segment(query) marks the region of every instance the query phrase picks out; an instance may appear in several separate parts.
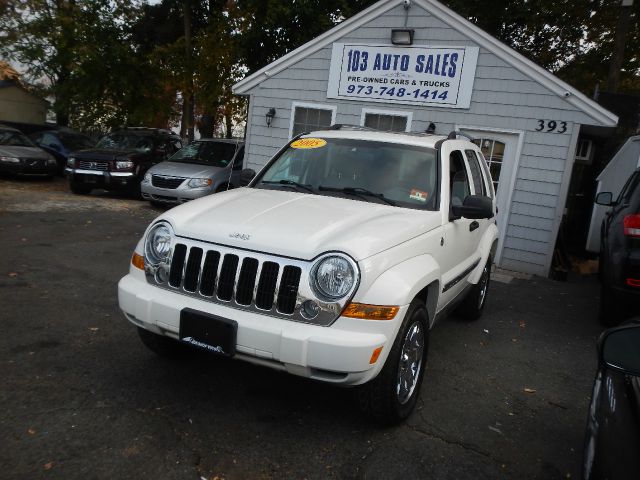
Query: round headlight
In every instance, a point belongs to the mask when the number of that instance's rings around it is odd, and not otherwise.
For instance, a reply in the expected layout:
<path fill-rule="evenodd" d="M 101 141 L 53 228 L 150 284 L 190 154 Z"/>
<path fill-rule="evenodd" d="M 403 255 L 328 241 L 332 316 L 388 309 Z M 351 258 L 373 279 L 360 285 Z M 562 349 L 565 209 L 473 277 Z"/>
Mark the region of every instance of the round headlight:
<path fill-rule="evenodd" d="M 327 300 L 337 300 L 347 295 L 350 291 L 356 281 L 356 271 L 354 265 L 347 258 L 340 256 L 330 255 L 317 262 L 312 271 L 311 280 L 311 286 L 318 297 Z"/>
<path fill-rule="evenodd" d="M 171 227 L 165 223 L 160 223 L 151 229 L 146 238 L 145 245 L 145 256 L 147 261 L 152 265 L 157 265 L 166 261 L 171 251 L 171 244 L 173 233 Z"/>

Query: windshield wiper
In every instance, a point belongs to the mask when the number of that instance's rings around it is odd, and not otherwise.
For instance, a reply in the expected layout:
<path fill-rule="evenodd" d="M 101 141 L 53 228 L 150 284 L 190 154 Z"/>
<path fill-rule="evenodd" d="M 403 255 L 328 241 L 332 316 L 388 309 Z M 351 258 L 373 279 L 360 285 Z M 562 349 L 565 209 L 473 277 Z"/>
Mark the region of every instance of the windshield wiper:
<path fill-rule="evenodd" d="M 318 189 L 320 191 L 324 191 L 341 192 L 362 197 L 366 197 L 367 196 L 377 198 L 388 204 L 392 206 L 396 206 L 395 202 L 385 197 L 380 193 L 376 193 L 366 189 L 358 187 L 343 187 L 345 188 L 331 187 L 319 186 Z"/>
<path fill-rule="evenodd" d="M 261 181 L 260 184 L 273 185 L 281 185 L 297 187 L 312 193 L 317 193 L 309 184 L 303 184 L 290 180 L 283 179 L 278 181 Z"/>

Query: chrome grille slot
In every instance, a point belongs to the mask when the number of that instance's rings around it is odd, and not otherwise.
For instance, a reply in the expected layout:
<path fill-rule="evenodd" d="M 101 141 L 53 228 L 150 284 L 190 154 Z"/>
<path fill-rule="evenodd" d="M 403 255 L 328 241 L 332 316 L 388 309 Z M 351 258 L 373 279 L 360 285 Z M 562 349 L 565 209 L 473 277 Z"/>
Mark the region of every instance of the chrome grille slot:
<path fill-rule="evenodd" d="M 258 267 L 258 261 L 254 258 L 245 257 L 243 261 L 237 284 L 235 298 L 237 303 L 243 305 L 250 305 L 253 298 L 253 293 L 255 285 Z"/>
<path fill-rule="evenodd" d="M 182 244 L 177 244 L 174 249 L 171 265 L 170 273 L 169 278 L 169 284 L 174 287 L 180 287 L 182 281 L 183 271 L 184 262 L 186 257 L 187 247 Z"/>
<path fill-rule="evenodd" d="M 201 262 L 203 254 L 203 249 L 196 247 L 192 247 L 189 256 L 185 270 L 184 277 L 183 287 L 186 291 L 195 292 L 197 288 L 200 271 Z"/>
<path fill-rule="evenodd" d="M 185 178 L 177 177 L 172 177 L 156 175 L 152 175 L 152 185 L 155 187 L 171 189 L 175 189 L 181 185 L 184 182 Z"/>
<path fill-rule="evenodd" d="M 208 251 L 205 258 L 200 285 L 200 293 L 205 296 L 212 296 L 214 292 L 215 284 L 217 276 L 220 256 L 220 253 L 216 251 Z"/>
<path fill-rule="evenodd" d="M 239 257 L 233 254 L 227 254 L 224 258 L 220 274 L 217 291 L 217 297 L 221 300 L 228 301 L 232 300 Z"/>
<path fill-rule="evenodd" d="M 299 267 L 285 266 L 283 272 L 278 293 L 277 307 L 279 312 L 289 314 L 294 312 L 301 273 L 301 269 Z"/>
<path fill-rule="evenodd" d="M 258 308 L 266 310 L 270 310 L 273 306 L 279 270 L 279 264 L 268 261 L 263 263 L 255 298 L 255 303 Z"/>

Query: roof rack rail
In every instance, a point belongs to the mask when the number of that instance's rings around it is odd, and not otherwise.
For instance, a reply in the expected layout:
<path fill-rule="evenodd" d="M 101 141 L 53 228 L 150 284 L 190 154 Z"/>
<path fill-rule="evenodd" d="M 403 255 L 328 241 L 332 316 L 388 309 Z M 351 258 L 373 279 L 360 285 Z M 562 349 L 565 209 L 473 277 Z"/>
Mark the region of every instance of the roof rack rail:
<path fill-rule="evenodd" d="M 460 131 L 455 130 L 451 132 L 450 132 L 448 136 L 447 137 L 448 140 L 453 140 L 457 139 L 458 136 L 465 137 L 471 141 L 475 140 L 471 136 L 465 133 Z"/>
<path fill-rule="evenodd" d="M 329 130 L 341 130 L 364 131 L 375 131 L 380 132 L 381 130 L 369 127 L 357 125 L 349 124 L 334 124 L 324 129 Z"/>

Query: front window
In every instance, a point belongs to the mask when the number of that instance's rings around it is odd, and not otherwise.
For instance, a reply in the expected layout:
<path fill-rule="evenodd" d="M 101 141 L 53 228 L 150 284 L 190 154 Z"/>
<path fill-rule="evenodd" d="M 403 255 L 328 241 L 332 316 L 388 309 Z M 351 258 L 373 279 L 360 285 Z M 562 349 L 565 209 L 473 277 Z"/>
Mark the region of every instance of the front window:
<path fill-rule="evenodd" d="M 351 199 L 417 209 L 435 209 L 435 200 L 438 183 L 436 153 L 434 149 L 385 142 L 328 138 L 303 138 L 293 142 L 270 166 L 255 183 L 256 188 L 290 189 L 326 196 L 338 196 Z"/>
<path fill-rule="evenodd" d="M 174 162 L 191 163 L 200 164 L 223 168 L 227 166 L 232 160 L 237 149 L 241 147 L 234 143 L 208 141 L 203 142 L 194 142 L 184 147 L 172 156 L 169 161 Z"/>
<path fill-rule="evenodd" d="M 13 146 L 17 146 L 34 147 L 36 146 L 30 139 L 20 132 L 8 130 L 0 130 L 0 145 Z"/>
<path fill-rule="evenodd" d="M 153 146 L 153 140 L 151 137 L 128 133 L 113 133 L 104 137 L 97 143 L 96 148 L 101 148 L 111 150 L 135 150 L 141 152 L 148 152 L 152 150 Z"/>

